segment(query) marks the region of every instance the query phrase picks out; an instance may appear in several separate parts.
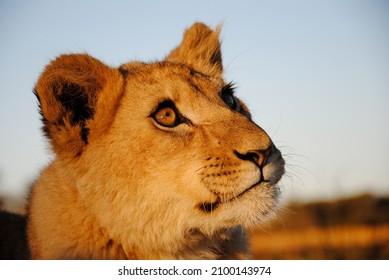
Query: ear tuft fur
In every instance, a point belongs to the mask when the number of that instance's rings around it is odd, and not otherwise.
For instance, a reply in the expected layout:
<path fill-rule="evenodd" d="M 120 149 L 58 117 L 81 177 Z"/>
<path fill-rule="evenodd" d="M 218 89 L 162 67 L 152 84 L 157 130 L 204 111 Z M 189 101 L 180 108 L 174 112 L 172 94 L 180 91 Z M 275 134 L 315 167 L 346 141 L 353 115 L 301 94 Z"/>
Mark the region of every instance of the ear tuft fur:
<path fill-rule="evenodd" d="M 117 69 L 112 69 L 107 66 L 98 60 L 86 54 L 72 54 L 70 55 L 62 55 L 50 63 L 46 68 L 39 79 L 35 89 L 35 93 L 39 101 L 44 125 L 43 129 L 46 135 L 50 140 L 54 150 L 57 154 L 76 155 L 80 155 L 85 145 L 88 144 L 90 133 L 96 133 L 99 131 L 93 121 L 98 115 L 105 114 L 98 109 L 100 103 L 112 102 L 113 104 L 108 104 L 100 105 L 108 109 L 112 107 L 116 100 L 115 95 L 119 95 L 120 90 L 118 89 L 122 84 L 122 77 Z M 99 98 L 112 86 L 116 88 L 108 93 L 114 98 Z M 106 113 L 113 113 L 108 110 Z"/>
<path fill-rule="evenodd" d="M 186 64 L 205 74 L 213 76 L 221 77 L 223 69 L 222 65 L 221 46 L 219 39 L 219 35 L 221 30 L 221 26 L 218 26 L 213 32 L 209 27 L 202 23 L 196 23 L 185 31 L 181 44 L 167 56 L 166 61 L 169 61 Z"/>

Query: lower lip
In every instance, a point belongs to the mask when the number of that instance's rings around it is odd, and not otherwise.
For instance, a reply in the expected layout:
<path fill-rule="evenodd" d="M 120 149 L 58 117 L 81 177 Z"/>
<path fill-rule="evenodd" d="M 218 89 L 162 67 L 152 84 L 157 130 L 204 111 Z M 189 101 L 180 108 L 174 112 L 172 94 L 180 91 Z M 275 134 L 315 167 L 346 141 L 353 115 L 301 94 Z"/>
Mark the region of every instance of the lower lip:
<path fill-rule="evenodd" d="M 229 200 L 221 202 L 219 199 L 214 202 L 210 203 L 202 203 L 199 207 L 203 212 L 210 213 L 217 209 L 219 205 L 230 202 L 237 199 L 252 189 L 253 189 L 259 186 L 264 183 L 270 183 L 267 181 L 260 181 L 258 182 L 242 192 L 233 198 Z"/>

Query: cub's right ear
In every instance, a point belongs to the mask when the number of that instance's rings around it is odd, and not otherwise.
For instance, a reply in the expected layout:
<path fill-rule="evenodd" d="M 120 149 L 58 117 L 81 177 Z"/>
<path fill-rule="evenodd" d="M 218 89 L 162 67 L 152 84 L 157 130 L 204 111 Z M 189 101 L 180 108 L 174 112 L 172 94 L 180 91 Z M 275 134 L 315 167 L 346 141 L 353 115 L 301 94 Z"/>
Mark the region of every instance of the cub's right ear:
<path fill-rule="evenodd" d="M 90 142 L 99 137 L 108 129 L 114 117 L 116 111 L 123 91 L 124 79 L 118 69 L 114 69 L 109 67 L 98 60 L 86 54 L 72 54 L 70 55 L 62 55 L 48 65 L 36 84 L 35 92 L 40 104 L 41 113 L 44 125 L 43 129 L 50 141 L 53 149 L 58 155 L 72 157 L 81 155 L 82 151 Z"/>

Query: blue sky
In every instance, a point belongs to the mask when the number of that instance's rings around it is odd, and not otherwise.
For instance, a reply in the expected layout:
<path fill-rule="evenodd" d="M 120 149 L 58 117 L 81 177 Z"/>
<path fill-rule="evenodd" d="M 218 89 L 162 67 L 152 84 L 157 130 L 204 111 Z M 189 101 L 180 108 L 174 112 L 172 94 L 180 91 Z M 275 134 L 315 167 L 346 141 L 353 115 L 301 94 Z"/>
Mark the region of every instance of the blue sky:
<path fill-rule="evenodd" d="M 287 161 L 287 174 L 282 182 L 284 197 L 291 199 L 324 199 L 370 191 L 375 194 L 389 194 L 389 2 L 376 0 L 282 1 L 78 1 L 22 1 L 0 0 L 0 193 L 17 193 L 31 182 L 52 157 L 40 130 L 40 119 L 32 89 L 45 65 L 58 54 L 72 52 L 87 52 L 111 66 L 116 66 L 131 60 L 151 61 L 163 58 L 180 41 L 184 29 L 196 21 L 202 21 L 211 26 L 224 22 L 222 34 L 225 80 L 233 80 L 238 86 L 237 95 L 247 103 L 252 111 L 255 121 L 265 129 L 284 153 Z"/>

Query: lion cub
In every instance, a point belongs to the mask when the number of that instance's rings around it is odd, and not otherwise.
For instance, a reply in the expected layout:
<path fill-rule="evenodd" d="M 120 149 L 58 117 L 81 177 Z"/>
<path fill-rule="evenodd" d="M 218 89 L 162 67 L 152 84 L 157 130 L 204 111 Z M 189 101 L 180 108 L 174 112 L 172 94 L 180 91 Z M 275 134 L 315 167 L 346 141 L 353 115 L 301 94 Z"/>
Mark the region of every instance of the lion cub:
<path fill-rule="evenodd" d="M 185 31 L 181 44 L 162 61 L 151 63 L 131 62 L 114 69 L 86 54 L 62 55 L 48 65 L 38 81 L 35 90 L 39 102 L 46 135 L 56 156 L 51 163 L 41 174 L 32 190 L 29 208 L 28 239 L 32 258 L 37 259 L 244 259 L 249 257 L 244 229 L 261 221 L 271 213 L 276 205 L 279 189 L 276 185 L 284 173 L 284 160 L 265 131 L 252 121 L 247 107 L 235 96 L 232 84 L 224 81 L 218 28 L 215 32 L 202 23 L 197 23 Z"/>

